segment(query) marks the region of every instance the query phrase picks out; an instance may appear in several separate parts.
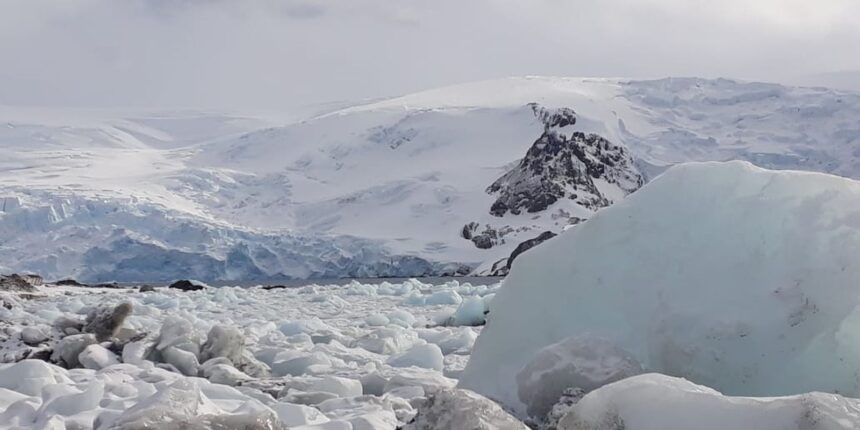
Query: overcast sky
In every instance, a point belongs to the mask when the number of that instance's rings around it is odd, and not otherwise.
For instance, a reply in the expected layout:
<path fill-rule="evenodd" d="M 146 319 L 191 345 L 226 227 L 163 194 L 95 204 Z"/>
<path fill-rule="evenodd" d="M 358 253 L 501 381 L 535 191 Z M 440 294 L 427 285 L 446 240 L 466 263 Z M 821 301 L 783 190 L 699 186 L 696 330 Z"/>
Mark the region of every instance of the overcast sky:
<path fill-rule="evenodd" d="M 519 75 L 650 77 L 677 76 L 732 77 L 783 82 L 811 75 L 860 70 L 860 0 L 317 0 L 0 0 L 0 104 L 184 107 L 276 109 L 321 102 L 395 95 L 458 82 Z"/>

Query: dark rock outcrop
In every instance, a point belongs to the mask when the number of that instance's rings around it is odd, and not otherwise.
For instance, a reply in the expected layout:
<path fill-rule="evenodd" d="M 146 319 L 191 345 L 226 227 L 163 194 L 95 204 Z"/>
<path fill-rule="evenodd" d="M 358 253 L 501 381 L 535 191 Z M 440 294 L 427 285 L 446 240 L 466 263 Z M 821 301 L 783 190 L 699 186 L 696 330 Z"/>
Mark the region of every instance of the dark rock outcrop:
<path fill-rule="evenodd" d="M 487 193 L 499 195 L 490 208 L 490 214 L 501 217 L 508 213 L 518 215 L 524 212 L 533 213 L 542 211 L 561 199 L 571 199 L 584 208 L 594 210 L 610 205 L 614 201 L 602 192 L 595 181 L 602 181 L 620 188 L 624 194 L 629 194 L 643 185 L 644 177 L 639 173 L 629 152 L 621 145 L 615 144 L 596 134 L 588 134 L 568 129 L 576 123 L 576 114 L 570 109 L 564 108 L 551 111 L 532 103 L 536 117 L 544 123 L 544 131 L 517 166 L 487 188 Z"/>
<path fill-rule="evenodd" d="M 35 292 L 36 290 L 35 286 L 23 276 L 16 274 L 10 275 L 0 275 L 0 291 L 25 292 Z"/>
<path fill-rule="evenodd" d="M 65 279 L 55 282 L 55 285 L 62 286 L 86 287 L 88 285 L 79 282 L 73 279 Z"/>
<path fill-rule="evenodd" d="M 140 292 L 152 292 L 156 291 L 155 287 L 154 287 L 150 285 L 141 285 L 138 290 Z"/>
<path fill-rule="evenodd" d="M 196 284 L 191 281 L 187 280 L 179 280 L 171 284 L 170 284 L 168 288 L 173 289 L 178 289 L 184 291 L 197 291 L 206 288 L 202 285 Z"/>
<path fill-rule="evenodd" d="M 551 238 L 555 237 L 557 234 L 550 231 L 545 231 L 538 236 L 534 238 L 525 241 L 519 244 L 512 252 L 508 258 L 506 265 L 506 269 L 509 271 L 513 262 L 519 255 L 528 250 Z"/>
<path fill-rule="evenodd" d="M 490 276 L 505 276 L 509 273 L 512 263 L 518 256 L 532 248 L 549 239 L 556 236 L 557 234 L 550 231 L 545 231 L 536 237 L 525 241 L 521 243 L 513 250 L 508 258 L 504 258 L 494 263 L 490 271 Z"/>
<path fill-rule="evenodd" d="M 478 232 L 479 224 L 475 222 L 471 222 L 466 224 L 461 231 L 461 236 L 466 239 L 471 240 L 478 249 L 489 249 L 496 245 L 505 243 L 504 236 L 512 232 L 513 230 L 510 226 L 506 226 L 499 228 L 495 228 L 489 225 L 485 226 L 483 231 Z"/>

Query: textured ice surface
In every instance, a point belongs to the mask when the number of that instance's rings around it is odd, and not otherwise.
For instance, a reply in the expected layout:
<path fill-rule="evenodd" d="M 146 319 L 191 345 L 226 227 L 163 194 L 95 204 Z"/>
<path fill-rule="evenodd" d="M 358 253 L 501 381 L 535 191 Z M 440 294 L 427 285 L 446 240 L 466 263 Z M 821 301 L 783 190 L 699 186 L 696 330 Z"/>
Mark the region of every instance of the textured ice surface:
<path fill-rule="evenodd" d="M 148 428 L 217 429 L 279 429 L 283 426 L 305 430 L 316 428 L 392 430 L 412 419 L 415 411 L 411 403 L 457 383 L 448 376 L 460 373 L 480 328 L 432 326 L 435 315 L 454 313 L 457 304 L 409 305 L 405 297 L 415 292 L 429 297 L 440 291 L 469 297 L 498 290 L 498 285 L 476 286 L 454 282 L 436 286 L 409 279 L 403 283 L 319 285 L 296 289 L 214 288 L 191 292 L 162 288 L 147 292 L 130 289 L 100 289 L 48 286 L 39 287 L 30 297 L 15 296 L 10 309 L 0 307 L 0 363 L 54 349 L 53 361 L 71 370 L 36 359 L 0 365 L 0 430 L 29 428 L 132 429 Z M 64 335 L 66 329 L 83 326 L 85 317 L 94 313 L 108 315 L 121 303 L 129 303 L 134 311 L 122 321 L 111 340 L 97 344 L 94 333 Z M 365 317 L 381 309 L 388 315 L 368 325 Z M 24 343 L 22 337 L 37 338 L 29 328 L 38 328 L 43 335 L 39 342 Z M 406 352 L 394 365 L 388 360 Z"/>
<path fill-rule="evenodd" d="M 603 387 L 585 396 L 560 421 L 559 430 L 654 430 L 685 429 L 710 430 L 741 429 L 806 429 L 837 430 L 856 429 L 860 424 L 860 401 L 832 394 L 814 393 L 782 397 L 758 398 L 725 396 L 715 390 L 681 379 L 658 374 L 646 374 L 623 380 Z"/>
<path fill-rule="evenodd" d="M 781 395 L 820 391 L 859 396 L 860 348 L 857 319 L 860 315 L 860 267 L 855 259 L 860 252 L 860 184 L 852 180 L 816 173 L 763 170 L 742 162 L 696 163 L 674 167 L 620 203 L 518 258 L 504 285 L 493 300 L 488 324 L 478 339 L 459 384 L 521 410 L 514 377 L 539 349 L 567 337 L 586 334 L 603 338 L 632 355 L 645 370 L 680 376 L 732 395 Z"/>

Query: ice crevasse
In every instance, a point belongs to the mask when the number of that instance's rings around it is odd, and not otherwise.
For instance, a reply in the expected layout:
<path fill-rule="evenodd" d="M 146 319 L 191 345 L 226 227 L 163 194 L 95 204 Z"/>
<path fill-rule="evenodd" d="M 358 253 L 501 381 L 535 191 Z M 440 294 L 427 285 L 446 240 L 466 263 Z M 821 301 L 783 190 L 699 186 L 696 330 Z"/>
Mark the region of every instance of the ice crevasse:
<path fill-rule="evenodd" d="M 860 398 L 860 263 L 860 182 L 818 173 L 764 170 L 744 162 L 683 164 L 672 168 L 623 201 L 518 258 L 502 288 L 494 298 L 487 327 L 479 337 L 459 384 L 524 413 L 525 405 L 518 396 L 515 376 L 541 348 L 572 336 L 586 335 L 604 339 L 635 357 L 645 371 L 681 377 L 732 396 L 774 396 L 820 391 Z"/>

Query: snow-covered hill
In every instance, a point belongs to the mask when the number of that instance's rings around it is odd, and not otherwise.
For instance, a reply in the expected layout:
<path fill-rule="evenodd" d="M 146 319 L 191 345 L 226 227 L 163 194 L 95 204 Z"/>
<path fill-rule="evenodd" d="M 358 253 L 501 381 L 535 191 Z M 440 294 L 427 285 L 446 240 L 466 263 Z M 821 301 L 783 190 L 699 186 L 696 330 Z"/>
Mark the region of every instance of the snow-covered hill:
<path fill-rule="evenodd" d="M 415 275 L 476 270 L 486 273 L 504 266 L 510 253 L 523 242 L 549 231 L 555 233 L 620 199 L 672 163 L 743 158 L 765 167 L 817 170 L 852 177 L 860 177 L 860 93 L 695 78 L 646 81 L 528 77 L 469 83 L 350 107 L 281 116 L 233 115 L 204 112 L 139 112 L 43 111 L 4 107 L 0 113 L 0 270 L 33 270 L 51 277 L 75 276 L 91 280 L 150 280 L 174 278 L 185 272 L 206 279 L 380 275 Z M 497 202 L 516 202 L 521 210 L 502 210 Z"/>

